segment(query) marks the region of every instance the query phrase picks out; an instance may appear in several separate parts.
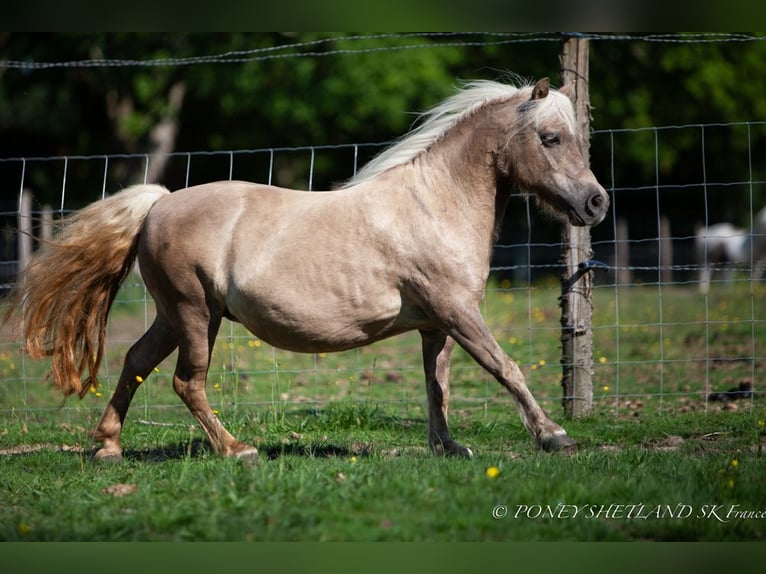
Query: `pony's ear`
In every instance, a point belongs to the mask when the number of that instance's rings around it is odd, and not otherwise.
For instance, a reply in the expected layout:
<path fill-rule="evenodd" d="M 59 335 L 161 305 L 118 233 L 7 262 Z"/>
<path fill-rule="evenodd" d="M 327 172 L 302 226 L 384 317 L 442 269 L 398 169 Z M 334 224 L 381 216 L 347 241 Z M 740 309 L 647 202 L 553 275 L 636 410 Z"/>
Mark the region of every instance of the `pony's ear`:
<path fill-rule="evenodd" d="M 571 100 L 573 100 L 575 93 L 575 81 L 570 81 L 558 90 L 560 93 L 566 96 Z"/>
<path fill-rule="evenodd" d="M 530 100 L 535 100 L 544 98 L 549 94 L 550 85 L 549 78 L 546 77 L 539 80 L 534 86 L 532 90 L 532 94 Z"/>

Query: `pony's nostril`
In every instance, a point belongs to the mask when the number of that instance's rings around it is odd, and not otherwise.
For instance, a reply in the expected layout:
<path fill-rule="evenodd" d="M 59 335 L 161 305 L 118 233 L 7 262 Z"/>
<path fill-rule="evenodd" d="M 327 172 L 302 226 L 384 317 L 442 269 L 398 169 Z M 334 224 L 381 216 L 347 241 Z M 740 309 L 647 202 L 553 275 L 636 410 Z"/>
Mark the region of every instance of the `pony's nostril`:
<path fill-rule="evenodd" d="M 589 197 L 586 203 L 586 211 L 590 216 L 594 216 L 601 211 L 605 204 L 606 200 L 604 195 L 600 193 L 596 193 Z"/>

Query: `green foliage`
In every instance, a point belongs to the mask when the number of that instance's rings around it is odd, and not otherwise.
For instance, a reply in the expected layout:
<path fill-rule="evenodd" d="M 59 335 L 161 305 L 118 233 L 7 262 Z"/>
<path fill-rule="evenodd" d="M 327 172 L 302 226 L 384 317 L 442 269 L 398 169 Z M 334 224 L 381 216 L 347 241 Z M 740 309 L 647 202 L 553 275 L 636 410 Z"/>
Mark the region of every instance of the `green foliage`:
<path fill-rule="evenodd" d="M 70 34 L 6 34 L 0 38 L 0 50 L 7 59 L 43 62 L 81 61 L 91 59 L 159 60 L 222 55 L 246 58 L 249 50 L 270 48 L 272 57 L 246 62 L 182 65 L 53 68 L 40 70 L 5 69 L 0 84 L 0 156 L 60 155 L 152 151 L 151 130 L 166 117 L 177 117 L 180 129 L 173 149 L 187 151 L 389 141 L 407 131 L 417 115 L 446 96 L 461 79 L 485 78 L 498 79 L 508 70 L 530 79 L 545 76 L 558 80 L 558 43 L 546 42 L 494 44 L 495 37 L 487 35 L 483 46 L 441 46 L 441 37 L 385 36 L 350 41 L 346 33 L 295 33 L 166 34 L 130 33 Z M 766 104 L 757 81 L 766 50 L 765 42 L 693 43 L 659 43 L 600 40 L 591 42 L 590 87 L 595 129 L 758 120 L 766 117 Z M 615 167 L 620 182 L 633 173 L 654 174 L 654 142 L 634 138 Z M 663 147 L 660 168 L 662 174 L 687 173 L 700 164 L 693 154 L 699 143 L 688 137 Z M 735 155 L 737 164 L 744 162 L 747 140 L 719 141 L 713 137 L 707 144 L 710 157 Z M 170 90 L 182 83 L 186 92 L 178 111 L 169 106 Z M 294 57 L 293 45 L 307 43 L 311 56 Z M 287 169 L 280 184 L 289 185 L 296 179 Z M 60 185 L 41 182 L 43 195 Z M 333 168 L 319 165 L 319 171 Z"/>

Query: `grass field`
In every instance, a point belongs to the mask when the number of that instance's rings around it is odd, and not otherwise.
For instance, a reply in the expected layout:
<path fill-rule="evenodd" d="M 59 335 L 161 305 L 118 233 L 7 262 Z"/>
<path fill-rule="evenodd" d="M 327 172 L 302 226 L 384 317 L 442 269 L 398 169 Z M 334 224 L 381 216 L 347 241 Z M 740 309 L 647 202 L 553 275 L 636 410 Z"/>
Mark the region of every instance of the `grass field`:
<path fill-rule="evenodd" d="M 24 358 L 9 333 L 0 348 L 0 540 L 245 540 L 268 541 L 359 540 L 766 540 L 766 404 L 760 393 L 741 401 L 708 401 L 708 394 L 747 382 L 760 391 L 766 358 L 766 290 L 743 283 L 719 287 L 707 298 L 690 286 L 598 287 L 594 293 L 594 415 L 584 420 L 562 422 L 580 446 L 573 456 L 537 453 L 504 391 L 459 350 L 454 354 L 451 423 L 454 437 L 475 450 L 473 460 L 435 459 L 425 448 L 425 403 L 417 336 L 405 336 L 348 353 L 303 356 L 274 350 L 232 324 L 222 327 L 207 387 L 212 405 L 235 436 L 258 444 L 261 456 L 257 464 L 216 458 L 171 388 L 172 358 L 162 364 L 137 393 L 123 436 L 125 459 L 121 464 L 98 464 L 91 459 L 94 447 L 87 434 L 98 420 L 126 350 L 151 318 L 151 308 L 145 311 L 143 288 L 129 285 L 120 295 L 111 321 L 109 355 L 101 387 L 83 400 L 65 403 L 40 381 L 47 367 Z M 498 340 L 524 370 L 533 393 L 556 420 L 561 419 L 557 285 L 541 283 L 530 290 L 491 284 L 484 311 Z"/>

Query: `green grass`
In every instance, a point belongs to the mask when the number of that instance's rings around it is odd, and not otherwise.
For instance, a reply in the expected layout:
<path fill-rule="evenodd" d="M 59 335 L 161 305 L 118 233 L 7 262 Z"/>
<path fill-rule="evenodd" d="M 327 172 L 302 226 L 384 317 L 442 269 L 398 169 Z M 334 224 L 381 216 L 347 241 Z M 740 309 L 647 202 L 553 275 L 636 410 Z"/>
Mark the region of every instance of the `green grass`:
<path fill-rule="evenodd" d="M 758 391 L 764 372 L 763 344 L 766 334 L 763 288 L 739 284 L 703 297 L 691 287 L 599 287 L 594 294 L 594 414 L 587 419 L 563 422 L 580 447 L 573 456 L 541 454 L 533 446 L 505 392 L 459 350 L 453 360 L 452 436 L 475 449 L 473 460 L 437 459 L 426 450 L 424 397 L 418 336 L 405 336 L 347 353 L 314 356 L 277 352 L 234 325 L 224 325 L 216 348 L 208 388 L 211 403 L 234 436 L 257 444 L 261 455 L 258 464 L 218 458 L 211 452 L 201 431 L 171 389 L 172 357 L 138 391 L 123 434 L 124 462 L 100 465 L 91 458 L 95 446 L 87 434 L 99 418 L 127 347 L 142 332 L 145 320 L 143 289 L 129 286 L 120 294 L 111 323 L 108 359 L 102 387 L 81 401 L 62 402 L 41 380 L 47 366 L 42 362 L 32 363 L 19 354 L 11 336 L 0 349 L 0 540 L 337 540 L 766 540 L 766 518 L 734 516 L 733 511 L 764 511 L 766 412 L 763 396 L 730 403 L 708 402 L 707 394 L 749 380 Z M 534 394 L 553 417 L 561 422 L 557 285 L 541 284 L 530 290 L 491 285 L 484 310 L 497 339 L 522 366 Z M 509 514 L 498 520 L 491 512 L 503 505 Z M 496 478 L 486 475 L 489 467 L 500 469 Z M 534 517 L 545 508 L 556 516 Z"/>
<path fill-rule="evenodd" d="M 82 430 L 65 426 L 41 426 L 32 431 L 15 424 L 6 426 L 6 441 L 38 447 L 4 457 L 0 489 L 0 538 L 7 540 L 255 540 L 259 541 L 442 540 L 763 540 L 766 535 L 766 519 L 732 519 L 726 522 L 702 515 L 715 505 L 722 520 L 731 509 L 763 511 L 764 435 L 758 424 L 765 415 L 736 413 L 692 414 L 636 420 L 588 420 L 569 423 L 570 432 L 580 440 L 580 452 L 569 457 L 536 452 L 520 425 L 497 420 L 454 420 L 455 433 L 477 451 L 474 460 L 435 459 L 423 448 L 423 421 L 403 421 L 395 414 L 345 403 L 314 415 L 287 413 L 279 424 L 248 417 L 225 421 L 244 438 L 259 441 L 261 460 L 255 464 L 213 456 L 199 432 L 184 428 L 129 425 L 124 434 L 128 447 L 122 464 L 99 464 L 90 457 L 92 450 L 61 447 L 82 441 Z M 583 507 L 580 517 L 536 518 L 534 505 L 564 505 Z M 640 518 L 607 517 L 609 505 L 645 505 Z M 672 519 L 665 508 L 680 505 L 694 515 Z M 509 509 L 504 519 L 493 518 L 492 511 L 500 504 Z M 485 471 L 496 466 L 500 474 L 490 479 Z M 128 494 L 120 495 L 116 485 L 128 485 Z"/>

